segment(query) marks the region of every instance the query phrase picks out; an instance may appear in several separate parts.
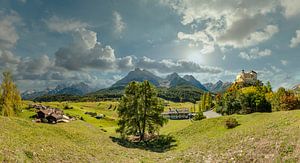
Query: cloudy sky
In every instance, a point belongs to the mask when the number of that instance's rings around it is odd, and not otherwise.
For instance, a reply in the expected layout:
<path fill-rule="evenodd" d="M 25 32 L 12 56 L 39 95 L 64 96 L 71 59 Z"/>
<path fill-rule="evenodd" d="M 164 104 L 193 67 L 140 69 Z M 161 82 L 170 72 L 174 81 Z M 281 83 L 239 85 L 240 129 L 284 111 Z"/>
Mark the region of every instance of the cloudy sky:
<path fill-rule="evenodd" d="M 300 82 L 300 0 L 294 0 L 194 0 L 98 0 L 53 0 L 49 1 L 35 0 L 0 0 L 0 72 L 7 70 L 13 72 L 14 77 L 22 91 L 29 89 L 42 89 L 46 87 L 52 87 L 59 83 L 76 82 L 83 81 L 93 86 L 100 88 L 109 86 L 132 70 L 136 67 L 144 68 L 162 76 L 177 71 L 180 75 L 191 74 L 203 83 L 208 82 L 215 82 L 219 79 L 225 81 L 234 81 L 236 74 L 243 69 L 257 71 L 261 80 L 270 81 L 275 88 L 281 86 L 290 87 Z"/>

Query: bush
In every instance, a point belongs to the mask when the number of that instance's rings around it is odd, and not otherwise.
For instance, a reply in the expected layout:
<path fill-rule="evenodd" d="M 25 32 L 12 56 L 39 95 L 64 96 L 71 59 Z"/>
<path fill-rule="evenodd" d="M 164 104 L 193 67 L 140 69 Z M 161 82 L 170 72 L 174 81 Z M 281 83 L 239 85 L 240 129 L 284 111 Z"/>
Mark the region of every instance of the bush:
<path fill-rule="evenodd" d="M 91 116 L 92 117 L 96 117 L 97 115 L 97 113 L 95 112 L 85 112 L 85 114 L 87 114 Z"/>
<path fill-rule="evenodd" d="M 73 109 L 73 107 L 71 105 L 70 107 L 68 103 L 67 103 L 65 104 L 64 105 L 64 109 L 66 110 Z"/>
<path fill-rule="evenodd" d="M 234 118 L 231 117 L 225 120 L 225 127 L 228 129 L 230 129 L 235 127 L 239 125 L 237 120 Z"/>
<path fill-rule="evenodd" d="M 203 112 L 198 112 L 193 118 L 193 120 L 197 121 L 200 120 L 207 118 L 203 115 Z"/>

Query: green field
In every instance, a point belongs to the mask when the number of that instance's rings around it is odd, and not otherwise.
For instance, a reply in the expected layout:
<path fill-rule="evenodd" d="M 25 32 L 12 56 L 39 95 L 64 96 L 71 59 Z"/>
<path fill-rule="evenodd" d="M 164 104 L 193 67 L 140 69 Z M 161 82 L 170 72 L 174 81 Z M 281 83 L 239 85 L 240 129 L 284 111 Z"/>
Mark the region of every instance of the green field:
<path fill-rule="evenodd" d="M 155 152 L 139 148 L 129 148 L 112 141 L 111 136 L 115 137 L 118 135 L 113 131 L 116 127 L 117 117 L 116 112 L 109 106 L 118 104 L 114 102 L 98 102 L 96 103 L 68 103 L 75 108 L 64 111 L 67 113 L 78 116 L 83 116 L 85 121 L 79 120 L 73 121 L 69 123 L 61 123 L 53 125 L 49 124 L 33 123 L 29 117 L 33 112 L 29 110 L 23 111 L 19 117 L 12 118 L 0 117 L 0 161 L 17 162 L 15 161 L 25 162 L 29 161 L 38 162 L 200 162 L 207 161 L 218 162 L 230 161 L 243 162 L 247 161 L 272 162 L 280 161 L 296 162 L 300 162 L 300 110 L 283 112 L 265 113 L 257 113 L 246 115 L 234 115 L 230 116 L 237 119 L 240 125 L 232 129 L 226 129 L 224 126 L 224 120 L 229 117 L 227 116 L 199 121 L 179 120 L 169 121 L 168 124 L 161 129 L 161 134 L 171 134 L 176 140 L 173 148 L 163 152 Z M 106 119 L 98 120 L 83 113 L 87 111 L 91 111 L 106 115 Z M 51 102 L 43 104 L 61 108 L 64 104 Z M 169 104 L 172 106 L 185 105 L 187 104 Z"/>

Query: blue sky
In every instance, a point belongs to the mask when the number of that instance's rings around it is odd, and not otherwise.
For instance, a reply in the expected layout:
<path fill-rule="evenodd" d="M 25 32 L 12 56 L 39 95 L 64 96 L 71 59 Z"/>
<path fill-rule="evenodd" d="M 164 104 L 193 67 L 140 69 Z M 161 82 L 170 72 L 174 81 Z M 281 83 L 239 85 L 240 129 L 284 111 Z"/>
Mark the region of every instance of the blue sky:
<path fill-rule="evenodd" d="M 274 88 L 281 86 L 290 87 L 300 82 L 299 64 L 300 56 L 300 0 L 227 0 L 217 0 L 213 1 L 207 0 L 113 0 L 109 1 L 101 0 L 53 0 L 49 1 L 35 0 L 0 0 L 0 71 L 11 70 L 21 90 L 34 89 L 42 89 L 46 87 L 52 87 L 60 83 L 75 82 L 83 81 L 98 88 L 108 87 L 136 67 L 145 68 L 161 76 L 174 72 L 181 74 L 193 74 L 201 83 L 221 81 L 234 81 L 236 74 L 243 69 L 257 71 L 260 79 L 265 82 L 270 80 Z"/>

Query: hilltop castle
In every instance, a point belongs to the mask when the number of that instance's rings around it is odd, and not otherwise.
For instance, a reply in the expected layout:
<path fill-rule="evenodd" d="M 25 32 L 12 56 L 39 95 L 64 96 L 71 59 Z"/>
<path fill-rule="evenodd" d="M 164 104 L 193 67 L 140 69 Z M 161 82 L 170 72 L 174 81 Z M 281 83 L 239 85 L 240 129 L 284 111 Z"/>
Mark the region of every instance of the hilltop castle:
<path fill-rule="evenodd" d="M 258 81 L 257 78 L 257 73 L 254 71 L 253 70 L 249 72 L 245 72 L 243 69 L 241 73 L 237 75 L 236 80 L 235 82 L 238 83 L 253 84 L 254 84 Z"/>

